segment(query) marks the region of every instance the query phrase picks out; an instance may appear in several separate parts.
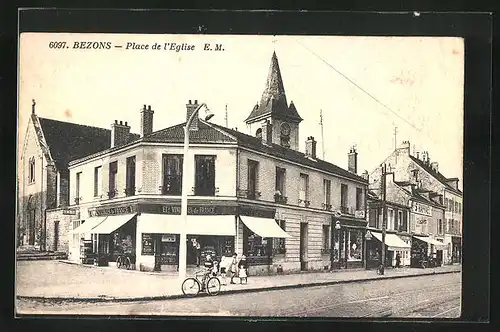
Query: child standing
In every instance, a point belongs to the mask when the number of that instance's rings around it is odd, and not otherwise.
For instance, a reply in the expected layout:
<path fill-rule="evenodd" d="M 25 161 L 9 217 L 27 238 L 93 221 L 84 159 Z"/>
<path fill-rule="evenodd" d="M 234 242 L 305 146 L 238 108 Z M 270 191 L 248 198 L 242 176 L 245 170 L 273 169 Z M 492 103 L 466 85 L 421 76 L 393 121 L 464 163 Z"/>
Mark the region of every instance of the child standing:
<path fill-rule="evenodd" d="M 236 277 L 237 267 L 237 254 L 235 253 L 233 253 L 232 258 L 229 269 L 231 274 L 231 277 L 230 284 L 235 284 L 234 279 L 235 275 Z"/>
<path fill-rule="evenodd" d="M 244 283 L 243 282 L 244 279 L 246 284 L 248 283 L 247 276 L 248 278 L 247 269 L 247 265 L 246 256 L 244 255 L 242 255 L 242 257 L 238 264 L 239 276 L 240 280 L 240 284 Z"/>

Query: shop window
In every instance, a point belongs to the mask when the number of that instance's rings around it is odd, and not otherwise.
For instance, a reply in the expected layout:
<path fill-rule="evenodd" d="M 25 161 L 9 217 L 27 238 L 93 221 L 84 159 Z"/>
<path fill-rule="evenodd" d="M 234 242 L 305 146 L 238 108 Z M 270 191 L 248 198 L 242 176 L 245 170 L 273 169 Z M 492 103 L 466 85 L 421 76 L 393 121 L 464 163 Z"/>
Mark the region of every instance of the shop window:
<path fill-rule="evenodd" d="M 347 236 L 347 256 L 349 261 L 358 261 L 362 259 L 362 232 L 357 230 L 349 230 Z"/>
<path fill-rule="evenodd" d="M 250 159 L 246 162 L 248 162 L 248 185 L 247 198 L 251 199 L 255 199 L 257 195 L 257 191 L 258 187 L 257 183 L 258 179 L 258 168 L 259 164 L 257 161 L 251 160 Z"/>
<path fill-rule="evenodd" d="M 116 186 L 116 178 L 118 167 L 117 161 L 116 161 L 109 163 L 109 188 L 108 197 L 111 198 L 115 197 L 117 193 Z"/>
<path fill-rule="evenodd" d="M 309 176 L 306 174 L 300 173 L 300 179 L 299 198 L 299 203 L 304 203 L 306 207 L 307 206 L 309 205 Z"/>
<path fill-rule="evenodd" d="M 195 196 L 215 196 L 215 155 L 196 155 L 195 158 L 196 169 L 195 188 Z"/>
<path fill-rule="evenodd" d="M 270 263 L 270 259 L 272 248 L 273 239 L 263 238 L 254 233 L 249 229 L 245 226 L 243 239 L 244 241 L 244 252 L 248 258 L 249 264 L 256 265 L 266 265 Z"/>
<path fill-rule="evenodd" d="M 133 156 L 132 157 L 128 157 L 126 160 L 126 185 L 125 192 L 126 196 L 133 196 L 135 193 L 136 168 L 136 158 L 137 157 Z"/>
<path fill-rule="evenodd" d="M 101 189 L 102 184 L 102 178 L 101 180 L 102 172 L 102 167 L 100 166 L 98 166 L 94 168 L 94 197 L 100 197 L 102 193 L 101 194 L 102 188 Z"/>
<path fill-rule="evenodd" d="M 274 238 L 273 241 L 273 254 L 285 254 L 286 251 L 285 246 L 285 238 Z M 276 220 L 276 222 L 285 232 L 286 230 L 286 224 L 285 220 Z"/>
<path fill-rule="evenodd" d="M 28 179 L 29 183 L 34 183 L 35 181 L 35 157 L 30 157 L 29 160 L 29 166 Z"/>
<path fill-rule="evenodd" d="M 356 188 L 356 210 L 358 210 L 359 211 L 363 209 L 363 201 L 364 203 L 363 190 L 360 188 Z"/>
<path fill-rule="evenodd" d="M 345 184 L 341 184 L 341 212 L 344 213 L 348 213 L 348 186 Z"/>
<path fill-rule="evenodd" d="M 175 154 L 163 154 L 162 158 L 163 168 L 163 176 L 162 195 L 168 195 L 177 196 L 181 195 L 182 189 L 182 177 L 183 159 L 183 155 Z"/>
<path fill-rule="evenodd" d="M 330 249 L 330 238 L 331 240 L 330 231 L 330 225 L 322 225 L 322 237 L 323 241 L 322 250 L 322 254 L 326 254 L 329 253 Z"/>

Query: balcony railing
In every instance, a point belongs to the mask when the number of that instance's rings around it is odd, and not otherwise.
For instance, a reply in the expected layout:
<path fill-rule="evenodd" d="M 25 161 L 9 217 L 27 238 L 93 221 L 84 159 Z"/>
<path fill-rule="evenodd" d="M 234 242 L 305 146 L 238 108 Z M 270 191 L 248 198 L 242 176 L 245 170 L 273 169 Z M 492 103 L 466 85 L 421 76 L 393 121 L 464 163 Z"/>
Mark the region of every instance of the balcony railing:
<path fill-rule="evenodd" d="M 274 197 L 276 203 L 282 204 L 286 204 L 287 202 L 287 197 L 280 194 L 275 194 Z"/>
<path fill-rule="evenodd" d="M 299 205 L 302 204 L 306 207 L 309 207 L 310 205 L 310 201 L 301 199 L 299 197 L 298 202 Z"/>
<path fill-rule="evenodd" d="M 331 211 L 332 208 L 332 204 L 330 204 L 322 203 L 322 207 L 324 210 Z"/>
<path fill-rule="evenodd" d="M 331 250 L 332 249 L 326 248 L 322 248 L 321 250 L 321 254 L 323 255 L 330 254 Z"/>
<path fill-rule="evenodd" d="M 346 206 L 341 206 L 340 209 L 341 213 L 344 214 L 349 214 L 349 208 Z"/>
<path fill-rule="evenodd" d="M 261 193 L 259 191 L 253 190 L 248 190 L 241 189 L 237 190 L 237 196 L 241 198 L 256 199 L 261 196 Z"/>
<path fill-rule="evenodd" d="M 81 203 L 82 199 L 82 197 L 76 197 L 74 200 L 76 205 L 79 205 Z"/>
<path fill-rule="evenodd" d="M 124 191 L 126 196 L 131 196 L 135 195 L 135 187 L 129 187 L 131 188 L 126 188 Z"/>
<path fill-rule="evenodd" d="M 115 189 L 111 189 L 113 190 L 108 191 L 108 198 L 110 199 L 116 197 L 116 196 L 118 193 L 119 192 Z"/>

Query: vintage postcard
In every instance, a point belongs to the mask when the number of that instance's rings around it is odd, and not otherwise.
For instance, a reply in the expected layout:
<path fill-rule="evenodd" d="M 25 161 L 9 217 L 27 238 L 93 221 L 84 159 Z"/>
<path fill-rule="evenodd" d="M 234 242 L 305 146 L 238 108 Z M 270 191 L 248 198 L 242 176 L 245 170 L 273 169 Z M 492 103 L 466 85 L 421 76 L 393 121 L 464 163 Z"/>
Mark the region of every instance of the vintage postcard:
<path fill-rule="evenodd" d="M 378 37 L 342 36 L 136 34 L 21 33 L 19 47 L 18 172 L 16 243 L 16 314 L 307 317 L 459 318 L 461 314 L 461 272 L 463 191 L 464 39 L 451 37 Z"/>

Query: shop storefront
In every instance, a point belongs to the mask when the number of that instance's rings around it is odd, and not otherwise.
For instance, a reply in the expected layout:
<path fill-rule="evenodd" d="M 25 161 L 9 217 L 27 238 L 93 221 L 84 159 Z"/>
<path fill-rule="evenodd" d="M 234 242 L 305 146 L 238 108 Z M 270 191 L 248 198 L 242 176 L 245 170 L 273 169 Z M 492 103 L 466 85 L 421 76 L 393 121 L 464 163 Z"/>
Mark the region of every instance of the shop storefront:
<path fill-rule="evenodd" d="M 444 243 L 430 237 L 417 236 L 413 236 L 411 251 L 411 267 L 422 267 L 423 262 L 428 266 L 442 266 L 444 262 L 443 257 L 443 251 L 446 251 L 447 247 Z"/>
<path fill-rule="evenodd" d="M 333 237 L 332 242 L 333 244 L 331 252 L 331 268 L 336 269 L 363 268 L 363 266 L 365 243 L 366 221 L 362 220 L 334 218 L 333 229 L 332 233 Z"/>
<path fill-rule="evenodd" d="M 461 237 L 453 236 L 452 235 L 451 241 L 452 239 L 451 246 L 451 252 L 452 252 L 451 256 L 451 260 L 453 264 L 460 264 L 461 262 L 461 252 L 462 248 L 461 243 Z"/>
<path fill-rule="evenodd" d="M 411 245 L 401 239 L 398 235 L 391 233 L 386 233 L 385 240 L 385 267 L 396 267 L 396 255 L 399 254 L 400 258 L 400 266 L 406 266 L 410 265 Z M 382 233 L 377 231 L 369 230 L 372 236 L 371 240 L 366 240 L 367 253 L 366 269 L 375 268 L 379 266 L 381 262 L 382 246 L 383 242 Z"/>

